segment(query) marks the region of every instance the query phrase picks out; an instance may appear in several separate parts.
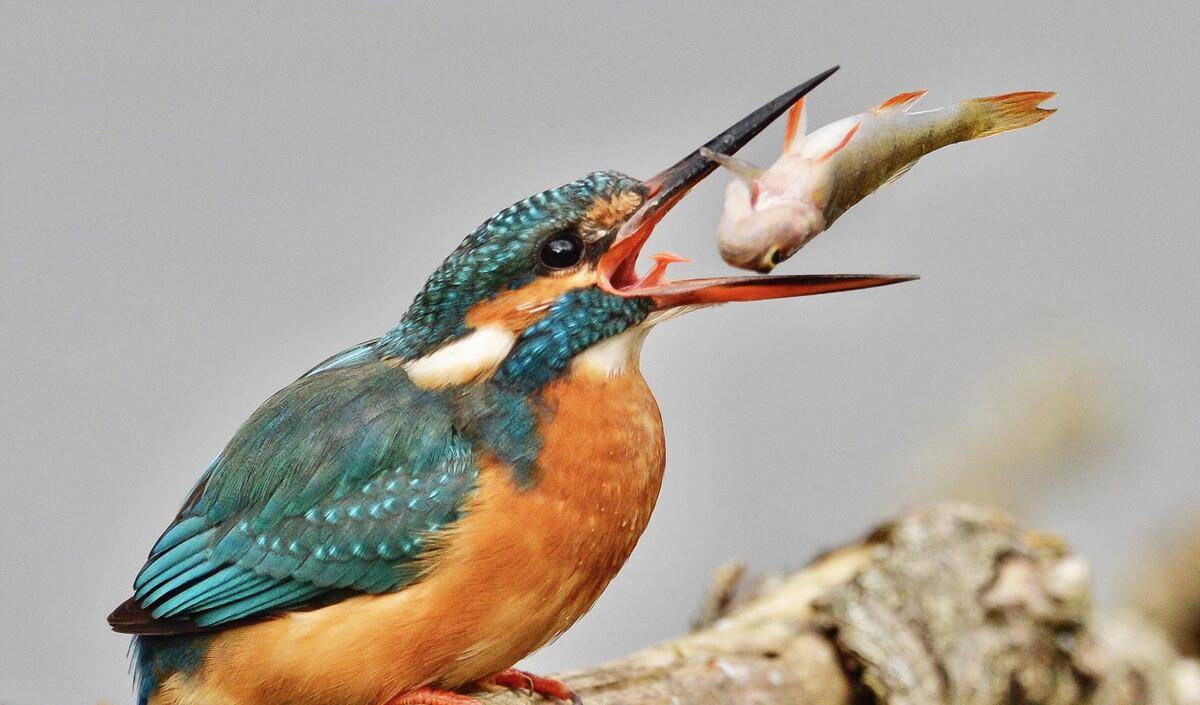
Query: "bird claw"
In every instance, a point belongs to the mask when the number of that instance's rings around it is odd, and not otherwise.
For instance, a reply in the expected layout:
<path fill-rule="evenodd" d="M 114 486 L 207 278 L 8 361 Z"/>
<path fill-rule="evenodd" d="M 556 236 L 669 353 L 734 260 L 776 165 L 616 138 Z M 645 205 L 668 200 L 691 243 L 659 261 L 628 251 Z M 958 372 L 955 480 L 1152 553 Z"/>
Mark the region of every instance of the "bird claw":
<path fill-rule="evenodd" d="M 575 705 L 582 705 L 582 699 L 560 680 L 540 676 L 514 668 L 510 668 L 500 672 L 491 677 L 488 682 L 492 684 L 513 689 L 523 689 L 547 699 L 555 699 L 565 701 L 569 701 Z"/>

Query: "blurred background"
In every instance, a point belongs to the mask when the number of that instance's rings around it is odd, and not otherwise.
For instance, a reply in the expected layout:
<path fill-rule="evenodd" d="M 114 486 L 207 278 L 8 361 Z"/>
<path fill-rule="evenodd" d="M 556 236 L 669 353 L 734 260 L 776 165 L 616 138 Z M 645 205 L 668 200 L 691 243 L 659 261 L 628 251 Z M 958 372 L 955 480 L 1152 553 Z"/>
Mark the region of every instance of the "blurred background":
<path fill-rule="evenodd" d="M 0 484 L 0 701 L 18 705 L 131 701 L 125 637 L 109 633 L 103 617 L 127 595 L 147 550 L 203 468 L 257 404 L 325 356 L 389 329 L 433 267 L 480 221 L 516 199 L 603 167 L 647 177 L 780 91 L 837 62 L 844 68 L 809 99 L 811 127 L 863 110 L 900 91 L 927 87 L 926 107 L 1013 90 L 1059 90 L 1058 115 L 1031 129 L 941 151 L 849 213 L 780 271 L 915 273 L 923 280 L 889 289 L 709 310 L 660 327 L 647 345 L 642 366 L 663 410 L 670 453 L 660 507 L 631 562 L 585 620 L 526 664 L 547 671 L 601 660 L 683 630 L 714 566 L 740 556 L 758 571 L 800 566 L 819 549 L 852 539 L 898 509 L 936 497 L 960 496 L 1003 504 L 1028 524 L 1058 530 L 1092 562 L 1102 600 L 1129 601 L 1149 557 L 1169 554 L 1198 518 L 1200 285 L 1195 220 L 1200 10 L 1175 3 L 877 3 L 553 3 L 484 8 L 469 4 L 81 4 L 0 3 Z M 664 221 L 653 246 L 692 254 L 691 276 L 727 271 L 713 245 L 725 176 L 717 174 Z M 758 164 L 773 161 L 783 136 L 778 125 L 741 153 Z"/>

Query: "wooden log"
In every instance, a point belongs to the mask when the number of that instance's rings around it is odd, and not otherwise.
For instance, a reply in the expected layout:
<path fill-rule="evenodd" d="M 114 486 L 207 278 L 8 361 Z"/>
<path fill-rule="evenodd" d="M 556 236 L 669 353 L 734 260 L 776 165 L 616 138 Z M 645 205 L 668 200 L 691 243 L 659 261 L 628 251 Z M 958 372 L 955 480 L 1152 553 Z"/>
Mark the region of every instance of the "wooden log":
<path fill-rule="evenodd" d="M 708 602 L 706 623 L 696 631 L 600 666 L 560 675 L 590 705 L 714 705 L 1009 705 L 1029 703 L 1063 705 L 1200 705 L 1200 667 L 1178 655 L 1159 632 L 1132 616 L 1096 619 L 1092 613 L 1088 566 L 1053 535 L 1022 531 L 999 511 L 962 504 L 939 504 L 912 512 L 876 530 L 857 543 L 825 554 L 793 575 L 769 579 L 728 599 L 728 578 Z M 518 691 L 484 695 L 485 703 L 500 705 L 537 702 L 538 698 Z"/>

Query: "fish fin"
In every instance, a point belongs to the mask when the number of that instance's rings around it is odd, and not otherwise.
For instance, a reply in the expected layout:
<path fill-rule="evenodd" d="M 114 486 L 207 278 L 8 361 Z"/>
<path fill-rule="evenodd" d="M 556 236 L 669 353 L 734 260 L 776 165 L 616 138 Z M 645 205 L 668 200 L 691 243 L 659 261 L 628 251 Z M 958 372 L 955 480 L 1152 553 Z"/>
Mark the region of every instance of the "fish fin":
<path fill-rule="evenodd" d="M 919 90 L 897 94 L 885 101 L 871 110 L 874 113 L 880 113 L 898 109 L 906 112 L 922 98 L 927 94 L 927 90 Z"/>
<path fill-rule="evenodd" d="M 846 132 L 838 144 L 821 156 L 816 159 L 818 163 L 826 161 L 835 155 L 839 151 L 847 145 L 860 128 L 862 123 L 858 122 Z"/>
<path fill-rule="evenodd" d="M 796 152 L 802 147 L 807 129 L 807 113 L 805 105 L 805 100 L 802 96 L 793 106 L 788 113 L 784 144 L 784 153 Z"/>
<path fill-rule="evenodd" d="M 1039 122 L 1054 113 L 1056 109 L 1040 108 L 1039 104 L 1056 96 L 1055 92 L 1039 92 L 1025 91 L 963 101 L 965 107 L 982 109 L 982 113 L 976 118 L 977 130 L 973 138 L 977 139 L 1028 126 Z"/>
<path fill-rule="evenodd" d="M 706 158 L 716 162 L 742 180 L 751 183 L 759 177 L 765 170 L 750 163 L 732 156 L 716 152 L 706 147 L 702 147 L 699 152 Z"/>
<path fill-rule="evenodd" d="M 878 188 L 882 188 L 892 183 L 897 180 L 909 171 L 916 164 L 918 160 L 914 159 L 901 167 L 886 179 Z"/>

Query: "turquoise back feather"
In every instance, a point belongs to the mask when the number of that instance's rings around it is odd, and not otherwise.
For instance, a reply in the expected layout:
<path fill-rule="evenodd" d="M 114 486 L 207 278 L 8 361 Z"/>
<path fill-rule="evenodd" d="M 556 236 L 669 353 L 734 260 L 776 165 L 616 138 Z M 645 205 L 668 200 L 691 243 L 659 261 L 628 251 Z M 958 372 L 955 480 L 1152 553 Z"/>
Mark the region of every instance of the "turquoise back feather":
<path fill-rule="evenodd" d="M 171 526 L 152 549 L 148 562 L 135 581 L 135 601 L 156 620 L 183 618 L 204 628 L 301 604 L 340 589 L 374 593 L 396 589 L 416 578 L 413 561 L 422 553 L 428 535 L 456 519 L 461 505 L 475 484 L 477 469 L 470 441 L 455 430 L 455 407 L 447 396 L 419 390 L 395 367 L 371 359 L 352 366 L 332 366 L 299 379 L 263 404 L 228 443 Z"/>

